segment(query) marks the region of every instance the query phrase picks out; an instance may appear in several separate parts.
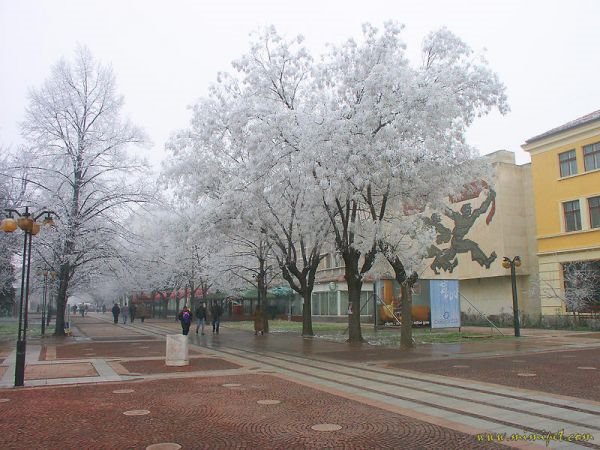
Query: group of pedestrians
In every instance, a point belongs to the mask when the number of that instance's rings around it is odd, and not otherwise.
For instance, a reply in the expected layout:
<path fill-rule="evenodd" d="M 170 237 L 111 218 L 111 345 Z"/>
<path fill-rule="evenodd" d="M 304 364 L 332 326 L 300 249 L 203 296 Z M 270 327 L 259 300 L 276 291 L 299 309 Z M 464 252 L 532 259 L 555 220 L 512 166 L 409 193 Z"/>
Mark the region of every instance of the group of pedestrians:
<path fill-rule="evenodd" d="M 118 323 L 120 315 L 123 323 L 123 324 L 127 324 L 128 319 L 132 324 L 137 316 L 138 318 L 138 308 L 134 303 L 130 302 L 129 305 L 125 304 L 121 308 L 116 302 L 112 308 L 113 319 L 115 324 L 119 324 Z M 140 305 L 139 312 L 139 318 L 142 323 L 144 322 L 146 314 L 146 309 L 144 305 Z"/>
<path fill-rule="evenodd" d="M 214 302 L 210 308 L 210 314 L 213 334 L 219 334 L 220 320 L 223 313 L 223 309 L 219 302 Z M 206 305 L 203 301 L 197 308 L 195 312 L 196 322 L 196 333 L 197 335 L 199 330 L 203 336 L 205 334 L 204 330 L 208 314 Z M 181 323 L 183 335 L 188 335 L 193 319 L 191 311 L 186 304 L 178 315 L 178 319 Z"/>
<path fill-rule="evenodd" d="M 125 304 L 121 308 L 116 302 L 112 308 L 113 319 L 115 324 L 119 324 L 119 315 L 124 325 L 129 319 L 132 324 L 135 319 L 138 308 L 130 301 L 129 305 Z M 200 335 L 205 335 L 205 327 L 208 316 L 208 310 L 205 302 L 201 302 L 195 311 L 196 327 L 196 335 L 200 331 Z M 210 308 L 210 315 L 212 326 L 212 334 L 219 334 L 221 316 L 223 313 L 223 308 L 219 302 L 214 302 Z M 183 335 L 188 335 L 193 321 L 192 311 L 185 305 L 179 313 L 177 317 L 181 325 Z M 255 335 L 263 335 L 265 327 L 265 316 L 259 305 L 257 306 L 253 315 L 254 327 Z M 144 305 L 140 305 L 140 313 L 139 318 L 143 324 L 146 315 Z"/>

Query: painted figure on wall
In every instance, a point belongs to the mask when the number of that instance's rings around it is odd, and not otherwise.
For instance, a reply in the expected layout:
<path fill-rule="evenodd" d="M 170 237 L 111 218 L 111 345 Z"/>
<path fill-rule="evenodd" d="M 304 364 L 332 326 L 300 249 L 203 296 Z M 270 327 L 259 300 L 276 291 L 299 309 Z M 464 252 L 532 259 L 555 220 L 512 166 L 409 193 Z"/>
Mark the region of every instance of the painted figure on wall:
<path fill-rule="evenodd" d="M 471 253 L 471 259 L 489 270 L 491 263 L 498 257 L 494 251 L 487 257 L 476 242 L 466 238 L 475 221 L 491 207 L 485 223 L 490 224 L 495 212 L 495 198 L 496 194 L 493 189 L 489 189 L 486 197 L 479 207 L 473 210 L 470 202 L 463 204 L 459 212 L 446 208 L 443 213 L 455 223 L 452 230 L 442 224 L 440 215 L 435 213 L 429 218 L 425 219 L 426 223 L 435 228 L 437 233 L 436 244 L 450 243 L 449 247 L 442 249 L 433 244 L 428 250 L 428 258 L 435 258 L 430 266 L 434 273 L 439 274 L 439 269 L 452 273 L 458 262 L 457 255 L 461 253 Z"/>

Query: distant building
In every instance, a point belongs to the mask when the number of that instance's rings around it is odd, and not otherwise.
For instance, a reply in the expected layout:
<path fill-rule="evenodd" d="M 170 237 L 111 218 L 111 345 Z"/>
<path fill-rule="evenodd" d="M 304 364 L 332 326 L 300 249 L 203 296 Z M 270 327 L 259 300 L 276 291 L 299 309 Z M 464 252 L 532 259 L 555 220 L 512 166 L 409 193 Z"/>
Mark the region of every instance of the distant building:
<path fill-rule="evenodd" d="M 429 256 L 420 271 L 420 280 L 414 289 L 413 301 L 416 306 L 427 306 L 429 302 L 429 280 L 458 279 L 462 312 L 474 315 L 488 315 L 513 314 L 512 288 L 510 271 L 502 267 L 502 257 L 520 256 L 522 264 L 516 271 L 520 313 L 536 317 L 541 313 L 539 299 L 531 282 L 537 279 L 537 266 L 534 207 L 531 184 L 531 165 L 516 165 L 514 153 L 502 150 L 485 156 L 491 160 L 494 180 L 471 183 L 468 191 L 448 200 L 448 210 L 430 216 L 438 232 L 438 237 L 430 249 Z M 347 315 L 348 301 L 347 287 L 343 277 L 344 272 L 342 259 L 333 253 L 325 256 L 321 264 L 313 294 L 312 311 L 315 316 L 343 316 Z M 375 281 L 378 285 L 378 295 L 387 301 L 399 299 L 399 288 L 393 278 L 393 271 L 384 264 L 378 264 L 365 279 L 363 286 L 361 315 L 373 315 L 372 295 Z"/>
<path fill-rule="evenodd" d="M 428 260 L 428 267 L 421 275 L 421 279 L 458 279 L 461 298 L 461 309 L 463 313 L 488 315 L 513 314 L 512 289 L 510 271 L 502 267 L 503 257 L 520 257 L 522 265 L 516 269 L 518 302 L 521 314 L 536 317 L 540 312 L 540 303 L 532 284 L 537 278 L 537 259 L 536 254 L 534 204 L 531 186 L 531 164 L 515 165 L 515 153 L 501 150 L 484 156 L 491 161 L 493 169 L 493 179 L 490 184 L 495 192 L 495 199 L 486 207 L 485 189 L 481 192 L 474 191 L 470 198 L 454 198 L 450 204 L 456 219 L 465 205 L 469 205 L 472 212 L 479 210 L 480 216 L 476 218 L 461 242 L 450 242 L 439 247 L 446 248 L 457 247 L 455 266 L 452 271 L 440 269 L 434 258 Z M 443 222 L 452 235 L 458 233 L 454 230 L 461 224 L 446 215 Z"/>
<path fill-rule="evenodd" d="M 562 314 L 574 308 L 566 300 L 565 287 L 575 283 L 567 276 L 574 269 L 583 269 L 597 280 L 600 276 L 600 114 L 599 110 L 527 140 L 522 148 L 531 155 L 531 166 L 535 204 L 537 254 L 539 262 L 539 281 L 542 315 Z M 600 286 L 598 284 L 590 304 L 600 305 Z M 581 282 L 586 283 L 584 275 Z"/>

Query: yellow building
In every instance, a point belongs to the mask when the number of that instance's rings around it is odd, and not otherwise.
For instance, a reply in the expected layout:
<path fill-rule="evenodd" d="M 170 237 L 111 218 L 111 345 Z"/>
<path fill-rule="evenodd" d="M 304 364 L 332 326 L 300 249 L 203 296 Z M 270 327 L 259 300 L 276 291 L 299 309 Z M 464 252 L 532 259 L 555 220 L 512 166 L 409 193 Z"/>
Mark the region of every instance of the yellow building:
<path fill-rule="evenodd" d="M 531 157 L 532 183 L 535 202 L 535 216 L 541 309 L 542 315 L 553 315 L 575 310 L 585 311 L 600 303 L 600 218 L 600 110 L 528 139 L 522 147 Z M 578 297 L 576 283 L 589 290 Z"/>

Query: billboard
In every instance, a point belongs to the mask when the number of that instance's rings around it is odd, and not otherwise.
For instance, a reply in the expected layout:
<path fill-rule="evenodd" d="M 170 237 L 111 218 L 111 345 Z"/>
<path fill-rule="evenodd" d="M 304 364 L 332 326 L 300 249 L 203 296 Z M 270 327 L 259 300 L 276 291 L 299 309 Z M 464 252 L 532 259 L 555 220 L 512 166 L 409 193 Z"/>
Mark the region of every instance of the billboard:
<path fill-rule="evenodd" d="M 461 325 L 459 286 L 458 280 L 430 280 L 431 328 L 445 328 L 460 327 Z"/>

